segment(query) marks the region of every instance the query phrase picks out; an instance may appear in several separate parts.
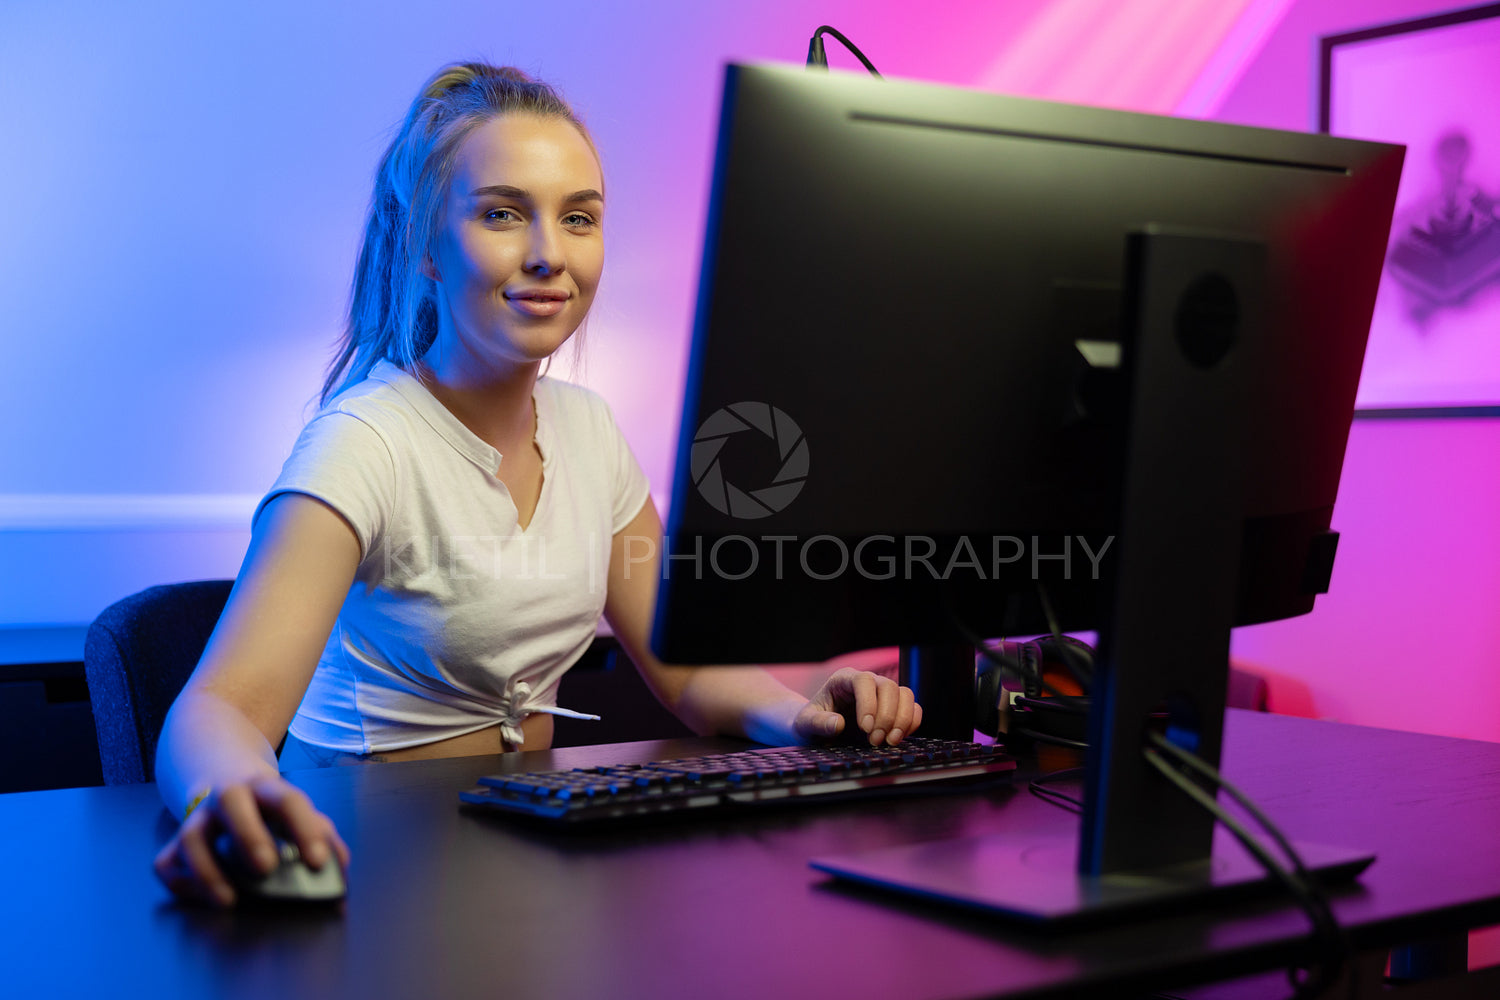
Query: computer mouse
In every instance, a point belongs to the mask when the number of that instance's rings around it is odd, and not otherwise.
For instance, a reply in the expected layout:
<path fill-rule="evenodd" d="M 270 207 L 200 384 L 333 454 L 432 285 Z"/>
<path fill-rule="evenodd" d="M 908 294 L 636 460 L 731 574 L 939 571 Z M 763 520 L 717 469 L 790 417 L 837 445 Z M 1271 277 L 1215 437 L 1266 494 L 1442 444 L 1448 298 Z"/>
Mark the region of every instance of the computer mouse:
<path fill-rule="evenodd" d="M 343 870 L 337 858 L 332 857 L 319 869 L 315 870 L 303 861 L 297 844 L 273 830 L 275 849 L 279 859 L 276 869 L 264 876 L 244 858 L 227 831 L 219 834 L 213 842 L 214 857 L 234 887 L 238 896 L 245 902 L 288 903 L 329 903 L 345 898 L 347 889 Z"/>

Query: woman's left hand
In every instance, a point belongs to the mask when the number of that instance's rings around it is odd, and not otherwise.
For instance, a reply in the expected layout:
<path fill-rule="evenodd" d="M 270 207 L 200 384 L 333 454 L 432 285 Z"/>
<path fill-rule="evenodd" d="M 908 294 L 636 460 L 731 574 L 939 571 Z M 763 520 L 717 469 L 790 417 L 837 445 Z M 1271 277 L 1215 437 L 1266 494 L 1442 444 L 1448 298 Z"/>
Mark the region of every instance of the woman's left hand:
<path fill-rule="evenodd" d="M 848 731 L 851 722 L 872 746 L 895 745 L 918 728 L 922 718 L 922 708 L 916 702 L 912 691 L 890 679 L 868 671 L 845 667 L 833 673 L 798 713 L 793 724 L 795 734 L 803 741 L 832 738 Z"/>

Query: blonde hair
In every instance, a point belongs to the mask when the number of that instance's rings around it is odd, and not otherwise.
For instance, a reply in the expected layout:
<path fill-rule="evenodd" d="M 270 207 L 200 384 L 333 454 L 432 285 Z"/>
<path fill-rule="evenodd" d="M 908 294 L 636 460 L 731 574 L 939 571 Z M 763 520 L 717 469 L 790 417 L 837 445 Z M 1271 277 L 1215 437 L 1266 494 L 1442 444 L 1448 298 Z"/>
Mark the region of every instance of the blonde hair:
<path fill-rule="evenodd" d="M 362 244 L 355 269 L 346 326 L 337 355 L 329 367 L 320 395 L 321 404 L 365 377 L 379 360 L 388 360 L 412 372 L 438 332 L 434 283 L 422 270 L 441 221 L 444 196 L 451 181 L 458 152 L 471 131 L 504 114 L 522 113 L 568 121 L 594 146 L 580 118 L 552 87 L 514 68 L 458 62 L 440 69 L 422 88 L 379 164 Z"/>

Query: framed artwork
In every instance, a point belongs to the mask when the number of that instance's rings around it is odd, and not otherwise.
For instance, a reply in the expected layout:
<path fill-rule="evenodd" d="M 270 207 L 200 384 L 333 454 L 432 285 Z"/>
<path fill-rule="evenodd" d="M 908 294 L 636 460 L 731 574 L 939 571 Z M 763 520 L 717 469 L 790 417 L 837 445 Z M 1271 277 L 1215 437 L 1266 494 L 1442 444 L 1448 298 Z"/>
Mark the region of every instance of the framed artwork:
<path fill-rule="evenodd" d="M 1500 2 L 1321 38 L 1320 129 L 1331 134 L 1406 144 L 1407 154 L 1357 402 L 1361 416 L 1447 416 L 1500 415 L 1500 104 Z"/>

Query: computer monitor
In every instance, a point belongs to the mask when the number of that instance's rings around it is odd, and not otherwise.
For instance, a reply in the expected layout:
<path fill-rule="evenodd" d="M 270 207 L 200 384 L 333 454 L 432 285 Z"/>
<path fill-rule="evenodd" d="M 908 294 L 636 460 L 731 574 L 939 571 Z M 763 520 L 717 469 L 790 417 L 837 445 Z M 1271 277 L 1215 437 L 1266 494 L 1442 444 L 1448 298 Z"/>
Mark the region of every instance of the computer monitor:
<path fill-rule="evenodd" d="M 972 731 L 973 638 L 1047 631 L 1044 597 L 1064 629 L 1101 632 L 1080 872 L 1097 875 L 1203 861 L 1208 854 L 1213 822 L 1138 762 L 1144 715 L 1166 707 L 1180 737 L 1217 763 L 1231 626 L 1304 614 L 1329 581 L 1335 537 L 1328 529 L 1403 158 L 1397 146 L 1033 101 L 939 86 L 779 67 L 729 66 L 652 645 L 667 662 L 756 662 L 819 659 L 850 650 L 896 644 L 921 678 L 929 732 Z"/>

